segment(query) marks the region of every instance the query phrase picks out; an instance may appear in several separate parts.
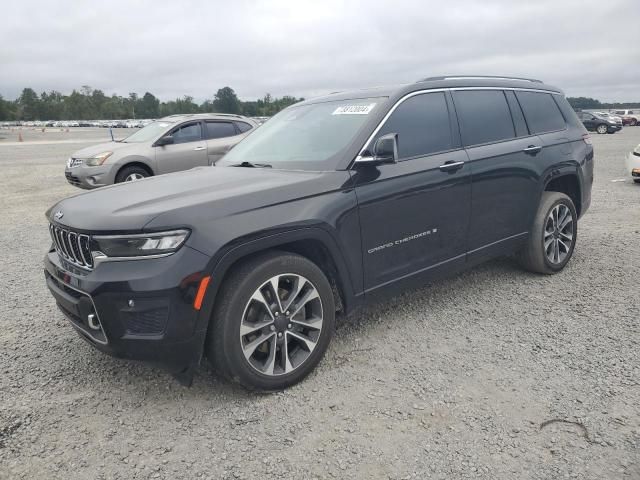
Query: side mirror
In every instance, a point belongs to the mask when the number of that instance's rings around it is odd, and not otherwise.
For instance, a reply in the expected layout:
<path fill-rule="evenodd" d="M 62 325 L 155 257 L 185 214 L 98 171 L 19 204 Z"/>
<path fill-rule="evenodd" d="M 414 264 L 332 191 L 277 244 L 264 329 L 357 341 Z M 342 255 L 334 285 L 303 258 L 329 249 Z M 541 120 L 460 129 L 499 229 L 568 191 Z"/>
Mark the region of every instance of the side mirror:
<path fill-rule="evenodd" d="M 398 133 L 390 133 L 385 135 L 384 135 L 377 139 L 373 147 L 373 154 L 371 155 L 364 154 L 356 160 L 356 164 L 364 164 L 375 165 L 389 163 L 396 163 L 398 159 Z"/>
<path fill-rule="evenodd" d="M 156 141 L 156 146 L 162 146 L 169 145 L 174 143 L 174 139 L 171 135 L 167 135 L 167 136 L 162 137 Z"/>

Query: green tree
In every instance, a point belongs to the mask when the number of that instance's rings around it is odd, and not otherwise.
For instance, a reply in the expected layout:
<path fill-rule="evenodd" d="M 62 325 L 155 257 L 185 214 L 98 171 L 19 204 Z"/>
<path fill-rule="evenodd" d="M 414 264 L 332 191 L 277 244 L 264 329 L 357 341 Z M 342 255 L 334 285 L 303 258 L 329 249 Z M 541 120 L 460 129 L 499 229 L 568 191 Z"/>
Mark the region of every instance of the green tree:
<path fill-rule="evenodd" d="M 214 110 L 219 113 L 224 113 L 239 114 L 241 110 L 241 103 L 233 89 L 227 86 L 218 90 L 215 96 L 213 103 Z"/>
<path fill-rule="evenodd" d="M 157 118 L 160 114 L 160 102 L 152 93 L 146 92 L 142 98 L 138 100 L 136 107 L 136 114 L 137 118 Z"/>
<path fill-rule="evenodd" d="M 40 105 L 40 101 L 36 92 L 30 88 L 24 88 L 18 100 L 18 114 L 22 120 L 38 120 Z"/>

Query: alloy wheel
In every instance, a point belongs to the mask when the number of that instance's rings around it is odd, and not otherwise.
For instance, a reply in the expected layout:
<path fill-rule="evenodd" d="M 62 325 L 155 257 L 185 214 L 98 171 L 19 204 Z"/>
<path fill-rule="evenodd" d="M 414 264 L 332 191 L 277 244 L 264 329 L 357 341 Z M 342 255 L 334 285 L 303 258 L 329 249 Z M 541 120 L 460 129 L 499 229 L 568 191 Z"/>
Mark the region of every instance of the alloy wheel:
<path fill-rule="evenodd" d="M 131 173 L 125 178 L 125 182 L 136 181 L 145 178 L 145 176 L 139 173 Z"/>
<path fill-rule="evenodd" d="M 303 276 L 291 273 L 286 273 L 272 277 L 255 290 L 245 307 L 240 327 L 240 341 L 242 350 L 247 361 L 256 370 L 264 375 L 273 376 L 288 374 L 302 365 L 316 348 L 323 324 L 323 307 L 321 298 L 315 286 Z"/>
<path fill-rule="evenodd" d="M 544 248 L 547 259 L 551 264 L 557 265 L 562 263 L 570 252 L 574 239 L 574 220 L 571 210 L 567 205 L 560 203 L 553 207 L 549 213 L 545 223 L 544 238 Z"/>

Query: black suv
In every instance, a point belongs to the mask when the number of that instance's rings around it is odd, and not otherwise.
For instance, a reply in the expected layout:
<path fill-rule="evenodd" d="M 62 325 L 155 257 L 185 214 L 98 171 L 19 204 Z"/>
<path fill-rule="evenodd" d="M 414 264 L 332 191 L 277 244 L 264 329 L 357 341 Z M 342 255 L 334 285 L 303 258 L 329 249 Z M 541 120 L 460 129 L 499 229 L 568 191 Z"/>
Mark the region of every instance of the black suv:
<path fill-rule="evenodd" d="M 593 150 L 589 136 L 560 90 L 535 80 L 487 77 L 435 77 L 394 88 L 379 88 L 334 94 L 297 104 L 282 111 L 241 142 L 214 166 L 149 178 L 136 183 L 111 186 L 63 200 L 47 212 L 53 244 L 45 259 L 45 280 L 59 307 L 82 337 L 102 351 L 121 357 L 158 361 L 188 385 L 204 353 L 222 375 L 253 389 L 282 389 L 302 379 L 320 361 L 332 337 L 336 311 L 347 314 L 371 302 L 497 256 L 515 253 L 525 269 L 550 275 L 563 269 L 571 257 L 577 240 L 577 220 L 589 208 L 593 175 Z"/>

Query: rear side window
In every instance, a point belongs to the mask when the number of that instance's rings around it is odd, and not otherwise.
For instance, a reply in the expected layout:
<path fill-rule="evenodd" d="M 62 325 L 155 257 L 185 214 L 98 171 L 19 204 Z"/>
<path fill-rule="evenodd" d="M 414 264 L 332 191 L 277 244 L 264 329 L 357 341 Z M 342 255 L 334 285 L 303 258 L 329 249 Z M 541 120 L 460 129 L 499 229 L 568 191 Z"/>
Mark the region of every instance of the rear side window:
<path fill-rule="evenodd" d="M 456 108 L 460 122 L 463 142 L 468 146 L 500 141 L 511 139 L 515 137 L 514 125 L 505 95 L 502 90 L 477 90 L 475 91 L 454 91 L 454 97 Z"/>
<path fill-rule="evenodd" d="M 443 92 L 416 95 L 407 99 L 399 105 L 391 115 L 377 134 L 376 139 L 388 133 L 398 133 L 398 155 L 400 159 L 431 154 L 452 149 L 453 142 L 447 105 Z"/>
<path fill-rule="evenodd" d="M 245 122 L 237 121 L 239 122 L 235 122 L 236 127 L 238 128 L 241 133 L 247 132 L 247 131 L 251 130 L 252 126 L 249 124 Z"/>
<path fill-rule="evenodd" d="M 517 91 L 516 95 L 522 107 L 527 123 L 532 134 L 537 134 L 561 130 L 566 128 L 565 120 L 551 94 L 534 92 Z"/>
<path fill-rule="evenodd" d="M 206 122 L 206 139 L 216 139 L 228 137 L 236 135 L 237 133 L 233 123 L 229 122 Z"/>

